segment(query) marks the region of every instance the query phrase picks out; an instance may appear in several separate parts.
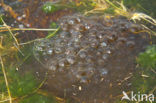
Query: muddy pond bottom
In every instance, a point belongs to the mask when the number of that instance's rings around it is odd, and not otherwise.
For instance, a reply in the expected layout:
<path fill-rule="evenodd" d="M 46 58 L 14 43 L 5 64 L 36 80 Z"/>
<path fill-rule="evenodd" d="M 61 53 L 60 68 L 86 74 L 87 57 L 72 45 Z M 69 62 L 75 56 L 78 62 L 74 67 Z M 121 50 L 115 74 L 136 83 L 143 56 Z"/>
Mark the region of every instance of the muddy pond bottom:
<path fill-rule="evenodd" d="M 76 14 L 63 17 L 59 20 L 58 24 L 60 27 L 60 31 L 53 37 L 49 39 L 40 40 L 34 43 L 34 57 L 38 60 L 43 67 L 39 72 L 48 71 L 48 80 L 46 81 L 45 88 L 52 93 L 57 96 L 64 98 L 70 98 L 73 100 L 72 103 L 78 103 L 76 102 L 85 103 L 115 103 L 116 97 L 122 94 L 122 91 L 131 90 L 131 82 L 130 80 L 136 70 L 135 59 L 139 52 L 143 51 L 146 46 L 149 42 L 148 35 L 145 33 L 137 33 L 141 30 L 140 26 L 120 17 L 116 18 L 106 19 L 103 17 L 85 17 L 79 14 Z"/>

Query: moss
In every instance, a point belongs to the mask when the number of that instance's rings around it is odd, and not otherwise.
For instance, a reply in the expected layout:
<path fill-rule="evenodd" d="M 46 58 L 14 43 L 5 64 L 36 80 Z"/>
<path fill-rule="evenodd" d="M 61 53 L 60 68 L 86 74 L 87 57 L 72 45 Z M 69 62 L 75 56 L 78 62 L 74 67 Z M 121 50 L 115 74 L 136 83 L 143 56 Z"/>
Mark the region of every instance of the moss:
<path fill-rule="evenodd" d="M 35 77 L 32 73 L 27 73 L 23 75 L 21 75 L 14 69 L 10 69 L 7 73 L 8 78 L 9 86 L 11 93 L 11 94 L 13 97 L 17 97 L 24 96 L 31 93 L 37 88 L 39 84 L 36 78 Z M 2 91 L 2 92 L 6 91 L 6 88 L 4 78 L 2 77 L 0 77 L 4 79 L 1 79 L 2 81 L 0 83 L 0 87 Z"/>
<path fill-rule="evenodd" d="M 49 3 L 47 3 L 43 5 L 42 10 L 46 13 L 53 13 L 59 10 L 59 9 L 55 4 Z"/>
<path fill-rule="evenodd" d="M 69 1 L 65 3 L 60 2 L 56 3 L 54 3 L 48 2 L 43 5 L 42 10 L 46 13 L 53 13 L 59 10 L 67 9 L 71 9 L 76 11 L 77 12 L 83 12 L 88 11 L 94 8 L 96 5 L 92 0 L 82 0 L 84 1 L 80 0 L 79 2 L 71 1 Z"/>
<path fill-rule="evenodd" d="M 50 27 L 50 28 L 54 28 L 54 29 L 58 28 L 58 24 L 55 22 L 51 22 Z"/>
<path fill-rule="evenodd" d="M 151 45 L 153 46 L 148 46 L 146 50 L 145 51 L 145 52 L 140 53 L 137 59 L 137 63 L 140 64 L 140 68 L 141 68 L 143 69 L 138 69 L 139 73 L 136 73 L 134 77 L 133 78 L 132 86 L 136 91 L 140 91 L 142 93 L 148 93 L 155 87 L 156 83 L 156 81 L 153 81 L 156 77 L 155 73 L 151 70 L 154 69 L 152 70 L 156 70 L 156 45 Z M 144 75 L 148 77 L 144 77 L 141 75 Z"/>
<path fill-rule="evenodd" d="M 5 16 L 0 14 L 0 27 L 2 27 L 3 23 L 1 18 L 5 19 L 6 17 Z"/>
<path fill-rule="evenodd" d="M 145 52 L 141 53 L 140 54 L 138 58 L 137 59 L 137 63 L 141 65 L 141 67 L 148 68 L 152 68 L 156 69 L 156 45 L 151 45 L 153 46 L 150 46 L 147 48 Z"/>
<path fill-rule="evenodd" d="M 52 98 L 44 96 L 39 94 L 35 94 L 35 95 L 30 96 L 20 101 L 19 103 L 57 103 L 55 99 L 56 98 Z"/>
<path fill-rule="evenodd" d="M 137 72 L 136 72 L 131 80 L 132 80 L 132 91 L 134 91 L 136 93 L 140 92 L 140 94 L 147 94 L 151 93 L 155 87 L 156 85 L 156 81 L 153 80 L 156 78 L 156 77 L 155 73 L 151 70 L 153 67 L 153 71 L 156 67 L 156 45 L 151 45 L 153 46 L 148 46 L 146 50 L 145 51 L 145 52 L 140 53 L 137 59 L 137 63 L 141 64 L 140 65 L 140 66 L 141 67 L 137 68 Z M 132 102 L 117 100 L 117 102 L 115 103 L 134 103 Z M 152 92 L 155 96 L 156 94 L 156 92 Z M 141 103 L 145 103 L 146 102 L 139 102 Z M 147 103 L 150 103 L 149 100 Z"/>

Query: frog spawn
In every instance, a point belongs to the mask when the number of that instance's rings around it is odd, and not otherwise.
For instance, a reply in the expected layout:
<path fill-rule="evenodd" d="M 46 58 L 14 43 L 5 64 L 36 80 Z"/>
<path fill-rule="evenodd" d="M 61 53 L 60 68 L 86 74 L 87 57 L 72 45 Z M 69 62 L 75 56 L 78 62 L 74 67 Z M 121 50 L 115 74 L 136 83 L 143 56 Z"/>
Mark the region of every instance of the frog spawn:
<path fill-rule="evenodd" d="M 99 103 L 99 101 L 112 103 L 112 96 L 116 96 L 122 93 L 121 88 L 128 88 L 130 83 L 127 81 L 120 85 L 122 80 L 135 71 L 135 57 L 148 43 L 144 35 L 134 34 L 133 32 L 139 31 L 141 28 L 137 25 L 130 22 L 125 19 L 120 18 L 116 18 L 109 20 L 104 20 L 103 18 L 95 17 L 86 18 L 86 17 L 76 14 L 72 16 L 64 16 L 59 22 L 60 27 L 61 25 L 61 30 L 54 38 L 41 40 L 35 43 L 34 48 L 34 55 L 48 71 L 49 76 L 47 82 L 47 88 L 53 92 L 57 95 L 61 96 L 78 98 L 82 102 L 90 103 L 94 103 L 95 99 Z M 113 94 L 111 93 L 116 90 L 119 92 Z"/>

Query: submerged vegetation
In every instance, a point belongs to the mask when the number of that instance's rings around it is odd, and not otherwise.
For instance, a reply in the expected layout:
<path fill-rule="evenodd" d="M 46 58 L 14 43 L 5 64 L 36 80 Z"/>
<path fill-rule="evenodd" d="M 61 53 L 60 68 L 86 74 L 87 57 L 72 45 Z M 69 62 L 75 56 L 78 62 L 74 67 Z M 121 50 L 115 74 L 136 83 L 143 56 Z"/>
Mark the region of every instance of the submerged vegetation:
<path fill-rule="evenodd" d="M 155 45 L 150 45 L 152 46 L 148 46 L 145 51 L 140 53 L 137 58 L 137 60 L 136 60 L 139 65 L 137 68 L 137 71 L 132 78 L 132 89 L 137 95 L 137 93 L 142 94 L 147 94 L 149 96 L 151 94 L 152 94 L 156 95 L 156 80 L 155 82 L 156 74 L 156 64 L 155 66 L 156 61 L 155 61 L 156 59 L 155 54 L 156 54 L 156 50 Z M 146 97 L 143 100 L 145 101 L 141 101 L 138 103 L 145 103 Z M 146 103 L 150 103 L 153 101 L 146 101 Z M 128 101 L 124 101 L 124 103 L 129 103 Z M 119 103 L 123 103 L 123 101 L 119 101 Z M 135 102 L 129 102 L 132 103 L 137 103 Z"/>
<path fill-rule="evenodd" d="M 49 40 L 60 33 L 62 29 L 57 21 L 50 20 L 49 29 L 31 28 L 21 28 L 11 27 L 11 25 L 6 25 L 13 21 L 6 19 L 9 18 L 5 15 L 1 15 L 0 24 L 0 64 L 1 62 L 0 71 L 0 103 L 75 103 L 75 101 L 69 100 L 70 98 L 57 97 L 54 93 L 50 93 L 42 90 L 47 80 L 47 76 L 46 72 L 41 81 L 32 70 L 35 68 L 24 67 L 29 70 L 22 70 L 21 68 L 25 65 L 31 65 L 34 59 L 33 54 L 34 51 L 32 50 L 34 42 Z M 74 12 L 78 12 L 84 15 L 88 16 L 95 15 L 100 17 L 104 16 L 104 20 L 111 20 L 112 16 L 115 18 L 121 16 L 138 24 L 139 24 L 142 29 L 139 31 L 135 31 L 135 29 L 130 30 L 135 34 L 143 33 L 141 34 L 148 33 L 152 37 L 156 36 L 155 30 L 156 22 L 155 18 L 156 14 L 154 4 L 156 3 L 155 0 L 149 0 L 151 1 L 143 0 L 133 0 L 135 1 L 127 0 L 75 0 L 77 1 L 69 0 L 58 0 L 58 2 L 44 2 L 40 10 L 46 15 L 54 14 L 63 10 L 71 11 Z M 140 93 L 145 93 L 149 94 L 152 93 L 156 95 L 156 81 L 154 81 L 156 77 L 156 45 L 152 44 L 146 48 L 146 50 L 141 52 L 137 57 L 135 62 L 138 64 L 136 68 L 137 68 L 136 73 L 124 80 L 125 81 L 130 80 L 132 84 L 131 90 L 136 91 L 140 91 Z M 21 31 L 48 31 L 47 35 L 42 36 L 38 35 L 37 39 L 31 40 L 24 40 L 18 35 L 22 35 L 24 39 L 26 38 Z M 3 9 L 10 14 L 13 18 L 19 22 L 15 14 L 16 14 L 14 10 L 2 0 L 0 2 Z M 125 101 L 120 101 L 122 96 L 118 96 L 113 98 L 110 94 L 110 98 L 116 99 L 120 103 L 130 103 Z M 81 73 L 84 77 L 80 79 L 86 79 L 85 76 L 86 74 L 89 78 L 91 76 L 84 73 Z M 79 98 L 74 99 L 79 103 Z M 111 22 L 106 24 L 110 27 Z M 83 88 L 79 86 L 78 89 L 80 90 Z M 68 59 L 72 62 L 72 58 Z M 90 79 L 86 81 L 90 83 Z M 109 84 L 110 88 L 113 84 Z M 106 74 L 106 71 L 101 72 Z M 93 40 L 92 42 L 93 46 L 94 46 Z M 139 103 L 144 103 L 143 101 Z M 117 101 L 113 102 L 117 103 Z M 149 6 L 145 5 L 148 4 Z"/>
<path fill-rule="evenodd" d="M 137 60 L 137 61 L 141 66 L 141 67 L 145 68 L 149 68 L 150 69 L 151 68 L 156 69 L 156 45 L 151 45 L 153 46 L 149 46 L 145 52 L 141 53 L 140 54 Z"/>

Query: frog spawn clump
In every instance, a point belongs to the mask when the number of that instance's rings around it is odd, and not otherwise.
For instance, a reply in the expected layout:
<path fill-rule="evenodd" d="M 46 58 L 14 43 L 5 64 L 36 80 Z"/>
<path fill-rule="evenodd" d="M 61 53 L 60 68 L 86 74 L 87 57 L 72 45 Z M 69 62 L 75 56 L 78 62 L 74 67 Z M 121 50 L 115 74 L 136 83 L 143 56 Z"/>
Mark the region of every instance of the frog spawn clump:
<path fill-rule="evenodd" d="M 34 48 L 34 54 L 37 59 L 43 66 L 49 70 L 48 72 L 49 76 L 47 82 L 47 86 L 49 90 L 54 91 L 58 95 L 63 95 L 65 94 L 71 97 L 76 96 L 81 102 L 84 101 L 87 103 L 93 103 L 94 101 L 99 99 L 103 101 L 108 101 L 112 103 L 108 100 L 112 99 L 110 95 L 116 96 L 116 93 L 112 94 L 112 90 L 117 90 L 121 93 L 120 89 L 124 87 L 128 89 L 130 82 L 125 82 L 121 84 L 127 76 L 132 74 L 135 69 L 135 57 L 148 43 L 144 35 L 134 34 L 134 32 L 140 31 L 141 27 L 137 25 L 130 22 L 125 19 L 120 18 L 108 19 L 104 20 L 103 18 L 95 17 L 91 17 L 87 18 L 83 16 L 77 14 L 72 16 L 65 16 L 59 20 L 59 24 L 61 28 L 60 32 L 54 37 L 50 39 L 41 40 L 35 43 Z M 89 93 L 94 91 L 94 94 Z M 99 93 L 101 95 L 95 95 Z"/>

